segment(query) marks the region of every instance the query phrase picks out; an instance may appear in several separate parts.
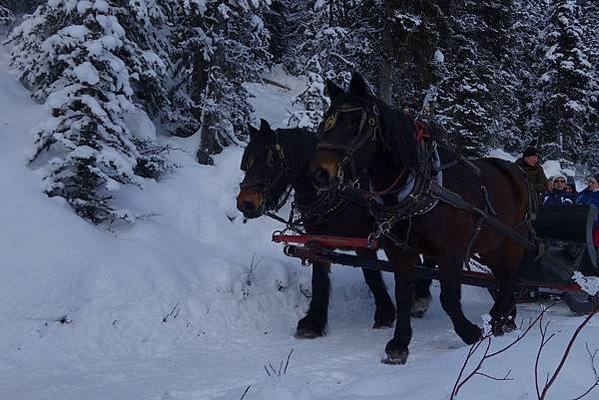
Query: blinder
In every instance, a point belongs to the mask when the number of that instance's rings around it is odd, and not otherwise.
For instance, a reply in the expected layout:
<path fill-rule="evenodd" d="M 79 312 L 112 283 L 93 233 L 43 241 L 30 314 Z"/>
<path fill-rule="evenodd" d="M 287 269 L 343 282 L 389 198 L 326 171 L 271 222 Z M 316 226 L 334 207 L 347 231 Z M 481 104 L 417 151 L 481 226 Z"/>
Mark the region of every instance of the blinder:
<path fill-rule="evenodd" d="M 280 168 L 278 168 L 277 174 L 272 178 L 266 176 L 260 180 L 254 180 L 246 181 L 246 178 L 238 185 L 242 189 L 251 189 L 261 194 L 263 201 L 261 207 L 262 211 L 270 209 L 274 209 L 279 208 L 278 199 L 272 199 L 270 193 L 273 187 L 284 177 L 290 178 L 288 168 L 285 162 L 285 157 L 283 149 L 278 140 L 278 135 L 275 134 L 275 144 L 260 147 L 265 150 L 266 155 L 265 160 L 265 165 L 268 170 L 276 168 L 276 163 L 280 162 Z M 255 160 L 254 152 L 245 151 L 242 157 L 240 169 L 247 173 L 254 166 Z M 288 193 L 287 195 L 282 197 L 288 197 Z"/>
<path fill-rule="evenodd" d="M 359 184 L 360 178 L 360 174 L 356 167 L 354 157 L 354 153 L 363 147 L 369 140 L 376 141 L 379 122 L 380 111 L 376 104 L 364 107 L 356 107 L 344 104 L 335 111 L 329 114 L 325 120 L 320 126 L 317 134 L 320 140 L 315 150 L 327 150 L 343 154 L 343 158 L 338 162 L 338 172 L 337 176 L 339 185 L 339 189 L 356 189 Z M 358 133 L 348 143 L 344 144 L 325 139 L 325 134 L 333 130 L 337 126 L 339 115 L 357 111 L 361 112 Z M 344 170 L 348 165 L 350 169 L 349 183 L 344 182 L 345 174 Z"/>

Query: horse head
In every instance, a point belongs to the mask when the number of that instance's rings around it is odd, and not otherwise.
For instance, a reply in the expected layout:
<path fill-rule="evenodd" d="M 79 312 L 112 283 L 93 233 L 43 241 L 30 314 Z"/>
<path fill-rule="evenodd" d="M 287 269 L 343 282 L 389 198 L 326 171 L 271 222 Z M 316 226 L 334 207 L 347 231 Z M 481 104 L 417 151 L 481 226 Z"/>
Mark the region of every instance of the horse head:
<path fill-rule="evenodd" d="M 320 190 L 329 190 L 337 187 L 343 190 L 355 191 L 359 189 L 361 178 L 380 164 L 381 160 L 389 158 L 387 153 L 400 166 L 412 168 L 417 164 L 414 120 L 408 116 L 393 109 L 369 93 L 364 79 L 357 73 L 352 76 L 348 92 L 345 92 L 331 81 L 327 81 L 327 93 L 331 100 L 331 105 L 326 112 L 318 133 L 320 141 L 317 146 L 316 155 L 310 169 L 314 183 Z"/>
<path fill-rule="evenodd" d="M 244 151 L 240 167 L 245 173 L 244 179 L 240 184 L 240 191 L 237 197 L 237 207 L 246 218 L 256 218 L 275 208 L 288 187 L 289 183 L 282 145 L 279 141 L 279 136 L 277 132 L 272 130 L 266 120 L 262 120 L 259 130 L 249 125 L 250 140 Z"/>

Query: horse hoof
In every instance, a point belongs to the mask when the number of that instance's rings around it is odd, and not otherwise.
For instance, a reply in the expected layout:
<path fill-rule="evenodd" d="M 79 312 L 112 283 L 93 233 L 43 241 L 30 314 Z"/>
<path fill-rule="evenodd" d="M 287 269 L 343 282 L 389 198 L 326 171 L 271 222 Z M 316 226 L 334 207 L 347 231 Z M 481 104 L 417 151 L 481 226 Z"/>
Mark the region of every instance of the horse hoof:
<path fill-rule="evenodd" d="M 380 361 L 384 364 L 391 365 L 402 365 L 406 363 L 407 361 L 408 355 L 408 351 L 399 351 L 397 352 L 387 353 L 386 357 L 385 357 Z"/>
<path fill-rule="evenodd" d="M 295 337 L 299 339 L 313 339 L 324 336 L 325 332 L 324 324 L 314 322 L 314 320 L 308 317 L 303 317 L 299 322 L 296 330 Z"/>
<path fill-rule="evenodd" d="M 414 298 L 413 303 L 411 309 L 411 316 L 415 318 L 422 318 L 425 314 L 429 307 L 433 299 L 429 296 L 426 297 L 418 298 Z"/>
<path fill-rule="evenodd" d="M 295 334 L 294 337 L 298 339 L 315 339 L 324 336 L 324 332 L 323 331 L 319 331 L 301 330 L 298 329 Z"/>
<path fill-rule="evenodd" d="M 507 321 L 505 320 L 496 321 L 496 322 L 491 324 L 492 328 L 492 332 L 494 336 L 502 336 L 507 333 L 513 332 L 513 331 L 517 330 L 517 327 L 515 323 L 512 319 L 508 319 Z"/>
<path fill-rule="evenodd" d="M 377 322 L 376 320 L 372 328 L 375 329 L 387 329 L 393 327 L 394 322 L 394 318 L 393 320 L 385 322 Z"/>
<path fill-rule="evenodd" d="M 466 334 L 460 335 L 462 339 L 466 344 L 471 345 L 479 341 L 482 337 L 482 331 L 478 326 L 474 325 L 465 333 Z"/>

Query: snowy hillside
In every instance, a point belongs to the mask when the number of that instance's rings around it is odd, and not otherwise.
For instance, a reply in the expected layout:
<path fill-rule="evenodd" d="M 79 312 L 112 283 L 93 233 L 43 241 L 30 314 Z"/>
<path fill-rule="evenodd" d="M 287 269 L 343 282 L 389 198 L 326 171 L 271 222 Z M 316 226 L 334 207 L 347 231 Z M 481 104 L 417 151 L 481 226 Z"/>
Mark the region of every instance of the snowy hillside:
<path fill-rule="evenodd" d="M 42 194 L 43 166 L 31 169 L 25 158 L 32 145 L 31 129 L 48 118 L 49 110 L 32 102 L 27 91 L 19 85 L 7 64 L 6 49 L 0 52 L 0 285 L 0 399 L 101 400 L 159 399 L 164 400 L 240 399 L 246 390 L 245 399 L 276 400 L 335 399 L 339 400 L 448 399 L 468 349 L 453 332 L 449 319 L 436 301 L 423 320 L 414 320 L 414 335 L 410 358 L 405 366 L 386 366 L 379 362 L 391 330 L 371 330 L 375 306 L 359 271 L 335 267 L 328 336 L 303 342 L 293 337 L 297 320 L 303 316 L 308 304 L 310 270 L 283 256 L 280 247 L 270 242 L 270 233 L 279 226 L 265 219 L 244 223 L 235 208 L 235 197 L 242 174 L 238 169 L 242 148 L 228 148 L 216 158 L 214 167 L 201 166 L 193 159 L 198 139 L 161 139 L 172 148 L 169 158 L 178 167 L 159 182 L 148 183 L 141 189 L 127 187 L 119 196 L 120 206 L 148 216 L 131 227 L 104 231 L 78 218 L 65 203 Z M 460 393 L 459 399 L 534 399 L 534 360 L 540 339 L 537 328 L 511 350 L 488 361 L 483 368 L 488 375 L 503 376 L 510 369 L 511 381 L 493 381 L 477 375 Z M 580 394 L 595 380 L 584 343 L 593 349 L 599 346 L 599 321 L 595 320 L 585 329 L 548 399 L 568 399 Z M 256 118 L 266 118 L 275 126 L 285 119 L 300 86 L 287 77 L 291 92 L 271 85 L 249 84 L 249 90 L 260 97 L 253 100 Z M 556 365 L 566 343 L 581 319 L 560 305 L 546 315 L 555 334 L 542 356 L 542 376 Z M 463 297 L 465 312 L 480 325 L 492 302 L 485 290 L 465 287 Z M 293 348 L 286 374 L 265 373 L 264 365 L 271 364 L 278 370 Z M 537 315 L 538 304 L 519 305 L 519 315 L 527 319 Z M 514 333 L 493 341 L 493 349 L 510 343 L 518 334 Z"/>

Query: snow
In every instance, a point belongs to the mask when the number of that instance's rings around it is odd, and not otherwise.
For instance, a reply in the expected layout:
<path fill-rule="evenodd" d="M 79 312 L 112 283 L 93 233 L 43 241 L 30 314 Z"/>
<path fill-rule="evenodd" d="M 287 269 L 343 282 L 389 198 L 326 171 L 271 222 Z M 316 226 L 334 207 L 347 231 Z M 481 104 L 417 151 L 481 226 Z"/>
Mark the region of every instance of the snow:
<path fill-rule="evenodd" d="M 124 185 L 116 195 L 119 208 L 148 216 L 133 226 L 101 230 L 76 217 L 64 201 L 41 194 L 42 172 L 27 163 L 26 149 L 31 147 L 31 129 L 49 119 L 47 108 L 35 104 L 8 69 L 8 57 L 4 48 L 0 56 L 0 239 L 0 399 L 22 400 L 29 399 L 65 400 L 74 399 L 239 400 L 246 389 L 248 400 L 336 400 L 447 399 L 468 349 L 458 338 L 436 299 L 425 318 L 413 321 L 414 335 L 407 365 L 390 366 L 379 363 L 392 330 L 372 330 L 374 303 L 358 269 L 334 267 L 328 336 L 313 340 L 293 339 L 294 327 L 307 308 L 310 270 L 282 255 L 281 247 L 270 242 L 271 232 L 280 226 L 262 218 L 245 223 L 235 209 L 235 197 L 242 174 L 238 169 L 242 148 L 228 148 L 215 159 L 215 167 L 199 166 L 194 159 L 199 139 L 160 138 L 171 147 L 170 159 L 179 167 L 159 182 L 148 182 L 143 189 Z M 461 390 L 459 400 L 534 399 L 534 360 L 540 340 L 536 329 L 512 349 L 484 364 L 484 372 L 500 376 L 510 368 L 514 381 L 496 382 L 477 376 Z M 584 344 L 593 349 L 599 345 L 599 323 L 594 319 L 584 330 L 551 394 L 554 399 L 573 398 L 583 392 L 594 378 Z M 278 69 L 268 77 L 291 90 L 267 84 L 247 84 L 254 95 L 255 116 L 281 126 L 303 84 Z M 568 339 L 582 319 L 559 305 L 546 314 L 556 337 L 547 345 L 541 360 L 541 377 L 556 364 Z M 479 325 L 491 306 L 490 296 L 483 290 L 465 286 L 462 297 L 466 314 Z M 149 121 L 140 114 L 126 121 L 136 135 L 156 135 Z M 527 319 L 538 314 L 537 304 L 518 305 L 519 316 Z M 266 374 L 264 366 L 272 364 L 276 371 L 293 348 L 287 372 Z M 493 349 L 511 343 L 516 332 L 493 340 Z M 392 294 L 393 277 L 385 276 Z"/>
<path fill-rule="evenodd" d="M 87 61 L 77 66 L 73 69 L 73 73 L 74 73 L 78 81 L 82 83 L 88 83 L 91 85 L 97 84 L 100 80 L 98 75 L 98 71 L 96 69 L 91 63 Z"/>
<path fill-rule="evenodd" d="M 434 53 L 433 58 L 436 64 L 443 64 L 444 62 L 445 57 L 443 53 L 438 49 L 436 49 Z"/>

